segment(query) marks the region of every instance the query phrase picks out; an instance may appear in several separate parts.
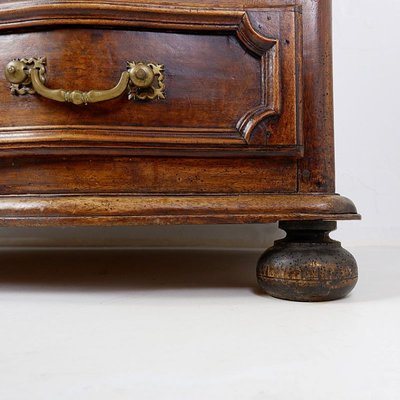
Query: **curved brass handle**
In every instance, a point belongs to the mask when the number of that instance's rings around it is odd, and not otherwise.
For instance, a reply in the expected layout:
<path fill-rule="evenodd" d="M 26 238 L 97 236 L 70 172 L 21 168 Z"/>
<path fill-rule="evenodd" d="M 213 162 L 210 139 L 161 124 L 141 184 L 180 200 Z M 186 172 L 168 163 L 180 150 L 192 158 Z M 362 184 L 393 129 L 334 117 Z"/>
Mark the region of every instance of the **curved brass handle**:
<path fill-rule="evenodd" d="M 151 63 L 147 64 L 143 63 L 128 62 L 128 70 L 122 73 L 120 80 L 116 86 L 111 89 L 105 90 L 93 90 L 86 92 L 78 90 L 51 89 L 45 86 L 46 58 L 32 58 L 28 59 L 17 59 L 12 61 L 6 66 L 5 73 L 6 78 L 11 84 L 11 91 L 13 95 L 38 94 L 48 99 L 60 102 L 70 102 L 76 105 L 95 103 L 110 100 L 121 96 L 129 87 L 129 99 L 150 100 L 158 98 L 165 99 L 165 91 L 163 66 Z"/>

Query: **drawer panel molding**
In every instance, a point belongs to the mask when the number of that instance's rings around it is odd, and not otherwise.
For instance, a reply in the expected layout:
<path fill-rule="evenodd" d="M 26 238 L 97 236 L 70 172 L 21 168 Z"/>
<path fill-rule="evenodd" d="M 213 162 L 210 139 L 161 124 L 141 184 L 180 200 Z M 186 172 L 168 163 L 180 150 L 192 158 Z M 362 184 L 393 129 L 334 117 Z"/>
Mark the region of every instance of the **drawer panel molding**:
<path fill-rule="evenodd" d="M 153 53 L 161 52 L 161 63 L 165 65 L 165 83 L 167 87 L 167 104 L 137 105 L 134 111 L 124 106 L 113 115 L 102 109 L 96 112 L 81 110 L 73 111 L 65 106 L 53 106 L 49 103 L 31 98 L 18 110 L 15 100 L 8 100 L 5 106 L 16 109 L 16 113 L 3 121 L 0 130 L 0 146 L 10 152 L 14 147 L 17 155 L 27 149 L 47 147 L 49 153 L 57 151 L 68 154 L 71 148 L 79 148 L 90 153 L 103 148 L 118 150 L 122 146 L 136 152 L 142 149 L 148 154 L 154 148 L 164 153 L 177 155 L 206 147 L 205 156 L 237 155 L 248 156 L 289 156 L 297 158 L 302 157 L 301 75 L 301 10 L 297 5 L 243 10 L 223 8 L 183 7 L 158 7 L 150 5 L 60 2 L 27 1 L 0 5 L 0 41 L 17 41 L 12 53 L 24 58 L 22 36 L 31 36 L 30 40 L 43 43 L 43 39 L 68 42 L 66 37 L 78 29 L 75 36 L 98 35 L 103 37 L 98 50 L 106 52 L 101 46 L 116 44 L 113 52 L 117 54 L 122 46 L 117 44 L 119 39 L 147 42 L 147 47 L 156 43 Z M 173 59 L 173 49 L 189 50 L 187 41 L 200 47 L 198 56 L 194 53 L 188 54 L 186 59 Z M 49 50 L 47 61 L 61 75 L 54 50 Z M 79 69 L 91 66 L 90 62 L 82 61 Z M 4 61 L 7 51 L 0 53 L 0 62 Z M 52 115 L 52 119 L 42 116 L 46 111 Z M 124 29 L 106 30 L 105 26 Z M 29 107 L 30 115 L 23 118 Z M 69 24 L 73 25 L 70 30 L 64 28 Z M 96 20 L 91 14 L 96 9 Z M 82 47 L 87 44 L 82 37 Z M 191 69 L 195 61 L 197 69 Z M 224 77 L 220 71 L 227 71 Z M 29 41 L 25 51 L 29 51 Z M 24 32 L 33 29 L 31 34 Z"/>

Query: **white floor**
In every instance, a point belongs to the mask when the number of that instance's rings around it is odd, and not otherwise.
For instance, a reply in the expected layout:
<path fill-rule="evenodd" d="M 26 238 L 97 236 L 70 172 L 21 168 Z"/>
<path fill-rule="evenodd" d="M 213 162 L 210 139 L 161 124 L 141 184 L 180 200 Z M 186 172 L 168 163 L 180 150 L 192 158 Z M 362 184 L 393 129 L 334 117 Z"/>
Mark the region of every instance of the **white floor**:
<path fill-rule="evenodd" d="M 0 400 L 108 399 L 241 400 L 253 399 L 396 400 L 400 398 L 400 248 L 366 249 L 350 249 L 358 259 L 361 276 L 359 284 L 353 295 L 344 300 L 330 303 L 308 304 L 285 302 L 264 296 L 255 288 L 254 267 L 259 254 L 252 252 L 148 251 L 68 251 L 2 252 L 0 271 Z"/>

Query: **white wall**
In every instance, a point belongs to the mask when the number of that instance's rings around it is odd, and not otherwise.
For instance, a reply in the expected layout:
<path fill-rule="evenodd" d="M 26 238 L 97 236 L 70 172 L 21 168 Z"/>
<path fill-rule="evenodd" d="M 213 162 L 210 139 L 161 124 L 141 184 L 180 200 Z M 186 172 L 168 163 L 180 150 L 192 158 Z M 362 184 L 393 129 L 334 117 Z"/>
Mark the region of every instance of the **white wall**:
<path fill-rule="evenodd" d="M 397 207 L 400 197 L 400 144 L 398 124 L 400 113 L 400 0 L 333 0 L 334 10 L 334 52 L 336 127 L 337 192 L 352 199 L 358 207 L 364 218 L 362 222 L 340 222 L 338 232 L 333 235 L 347 246 L 400 244 L 400 219 Z M 62 229 L 0 229 L 0 246 L 25 245 L 115 246 L 119 244 L 128 247 L 147 246 L 230 247 L 267 247 L 278 234 L 276 226 L 248 226 L 109 228 Z"/>
<path fill-rule="evenodd" d="M 363 215 L 363 222 L 342 223 L 336 236 L 353 245 L 377 245 L 400 244 L 400 131 L 399 127 L 400 107 L 400 0 L 333 0 L 334 8 L 334 65 L 336 144 L 337 191 L 353 200 Z"/>

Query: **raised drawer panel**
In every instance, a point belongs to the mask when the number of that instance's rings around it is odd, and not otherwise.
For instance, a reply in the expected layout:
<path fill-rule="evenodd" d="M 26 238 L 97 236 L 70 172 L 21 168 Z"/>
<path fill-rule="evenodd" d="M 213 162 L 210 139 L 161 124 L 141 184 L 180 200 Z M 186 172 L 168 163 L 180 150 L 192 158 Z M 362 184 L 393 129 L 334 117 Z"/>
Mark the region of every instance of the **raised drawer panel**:
<path fill-rule="evenodd" d="M 301 12 L 296 6 L 289 6 L 247 10 L 196 8 L 175 8 L 155 9 L 141 5 L 128 11 L 122 27 L 122 21 L 106 19 L 106 10 L 99 10 L 98 27 L 88 27 L 82 9 L 76 19 L 64 13 L 64 28 L 49 11 L 38 16 L 35 25 L 22 10 L 17 24 L 12 22 L 15 17 L 4 13 L 0 28 L 0 65 L 6 66 L 9 61 L 23 57 L 46 57 L 46 87 L 73 90 L 109 89 L 117 83 L 128 61 L 154 62 L 165 66 L 166 98 L 152 101 L 128 100 L 127 93 L 111 101 L 82 106 L 66 103 L 58 103 L 35 94 L 15 96 L 11 94 L 6 78 L 1 81 L 0 88 L 2 119 L 0 125 L 0 156 L 32 152 L 39 148 L 47 153 L 76 154 L 109 152 L 118 155 L 118 149 L 131 150 L 133 154 L 187 156 L 194 151 L 205 157 L 232 156 L 288 156 L 297 158 L 302 156 L 301 90 Z M 11 30 L 15 25 L 26 28 L 24 32 Z M 65 26 L 75 21 L 75 26 Z"/>

